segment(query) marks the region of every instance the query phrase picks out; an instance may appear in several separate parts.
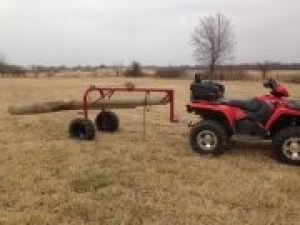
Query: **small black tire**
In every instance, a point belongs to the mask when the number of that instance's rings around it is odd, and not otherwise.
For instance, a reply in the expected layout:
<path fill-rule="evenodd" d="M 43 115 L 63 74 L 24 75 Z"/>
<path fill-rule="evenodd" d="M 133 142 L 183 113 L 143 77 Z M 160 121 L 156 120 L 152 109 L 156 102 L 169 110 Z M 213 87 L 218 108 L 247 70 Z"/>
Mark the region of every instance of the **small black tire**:
<path fill-rule="evenodd" d="M 278 132 L 274 137 L 272 143 L 272 149 L 274 153 L 276 158 L 281 162 L 287 164 L 300 166 L 300 127 L 287 127 Z"/>
<path fill-rule="evenodd" d="M 209 154 L 218 155 L 222 153 L 227 148 L 228 136 L 225 129 L 221 124 L 216 121 L 212 120 L 203 120 L 199 122 L 191 129 L 190 134 L 190 145 L 193 150 L 197 153 L 204 154 Z"/>
<path fill-rule="evenodd" d="M 110 111 L 101 111 L 97 116 L 95 120 L 95 124 L 97 128 L 98 131 L 110 132 L 114 132 L 118 130 L 119 128 L 119 119 L 117 115 L 114 112 Z"/>
<path fill-rule="evenodd" d="M 69 126 L 69 133 L 71 138 L 78 140 L 91 140 L 95 139 L 95 128 L 92 122 L 88 119 L 81 118 L 77 118 L 77 119 L 72 120 Z"/>

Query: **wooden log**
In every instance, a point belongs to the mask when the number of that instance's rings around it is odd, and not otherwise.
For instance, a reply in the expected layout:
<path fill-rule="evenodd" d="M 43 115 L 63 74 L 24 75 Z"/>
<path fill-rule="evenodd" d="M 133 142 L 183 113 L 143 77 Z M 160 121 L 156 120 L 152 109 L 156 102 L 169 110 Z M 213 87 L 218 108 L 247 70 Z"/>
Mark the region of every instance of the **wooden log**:
<path fill-rule="evenodd" d="M 40 103 L 36 103 L 27 105 L 15 106 L 10 106 L 7 111 L 12 115 L 28 115 L 42 113 L 48 113 L 69 110 L 82 110 L 82 102 L 72 100 L 70 101 L 53 101 Z M 88 109 L 119 108 L 132 108 L 139 107 L 147 105 L 164 105 L 168 102 L 160 98 L 150 98 L 146 100 L 144 99 L 107 99 L 95 102 L 89 105 Z"/>

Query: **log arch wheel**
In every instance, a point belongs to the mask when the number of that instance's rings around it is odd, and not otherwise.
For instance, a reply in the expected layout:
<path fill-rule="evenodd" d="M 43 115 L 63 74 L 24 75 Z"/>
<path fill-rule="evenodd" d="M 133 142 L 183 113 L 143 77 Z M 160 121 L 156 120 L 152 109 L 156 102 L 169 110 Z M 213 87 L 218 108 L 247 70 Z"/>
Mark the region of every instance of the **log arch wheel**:
<path fill-rule="evenodd" d="M 98 131 L 110 132 L 114 132 L 118 130 L 119 128 L 119 119 L 117 115 L 114 112 L 110 111 L 101 111 L 97 116 L 95 120 L 96 128 L 97 126 Z"/>
<path fill-rule="evenodd" d="M 72 120 L 69 127 L 69 133 L 71 138 L 78 140 L 91 140 L 95 139 L 95 129 L 94 125 L 91 120 L 83 118 L 79 118 Z"/>

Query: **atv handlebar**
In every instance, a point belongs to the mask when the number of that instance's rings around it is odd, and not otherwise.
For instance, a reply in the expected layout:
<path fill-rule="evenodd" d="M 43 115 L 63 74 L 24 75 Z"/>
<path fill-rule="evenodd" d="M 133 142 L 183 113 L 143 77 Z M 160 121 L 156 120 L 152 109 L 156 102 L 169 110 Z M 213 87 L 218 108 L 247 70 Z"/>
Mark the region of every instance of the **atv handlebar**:
<path fill-rule="evenodd" d="M 277 82 L 273 79 L 271 78 L 269 79 L 263 83 L 263 84 L 265 88 L 269 88 L 273 91 L 276 90 L 277 84 Z"/>

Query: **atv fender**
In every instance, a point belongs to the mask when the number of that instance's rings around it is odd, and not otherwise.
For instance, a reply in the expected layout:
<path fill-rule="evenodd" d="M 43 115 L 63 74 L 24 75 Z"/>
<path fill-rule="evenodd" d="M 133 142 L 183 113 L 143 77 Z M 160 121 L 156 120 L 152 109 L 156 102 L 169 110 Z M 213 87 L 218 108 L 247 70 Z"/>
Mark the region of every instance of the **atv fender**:
<path fill-rule="evenodd" d="M 246 115 L 243 111 L 238 108 L 232 107 L 225 105 L 218 104 L 216 103 L 214 104 L 210 102 L 197 102 L 195 103 L 191 103 L 187 105 L 187 111 L 191 113 L 192 112 L 205 118 L 220 119 L 221 119 L 227 123 L 225 124 L 231 127 L 232 127 L 233 124 L 235 120 L 244 118 L 247 116 Z"/>
<path fill-rule="evenodd" d="M 277 122 L 281 119 L 284 118 L 299 118 L 296 120 L 299 120 L 300 118 L 300 111 L 298 110 L 294 110 L 286 108 L 280 108 L 275 111 L 266 124 L 265 128 L 267 129 L 265 130 L 270 130 L 274 125 Z"/>
<path fill-rule="evenodd" d="M 288 126 L 300 126 L 300 111 L 293 110 L 284 108 L 280 109 L 278 109 L 270 118 L 268 122 L 266 123 L 265 130 L 269 130 L 271 135 L 272 136 L 273 136 L 278 132 Z"/>

